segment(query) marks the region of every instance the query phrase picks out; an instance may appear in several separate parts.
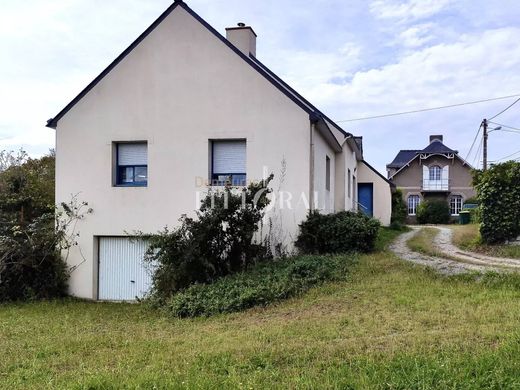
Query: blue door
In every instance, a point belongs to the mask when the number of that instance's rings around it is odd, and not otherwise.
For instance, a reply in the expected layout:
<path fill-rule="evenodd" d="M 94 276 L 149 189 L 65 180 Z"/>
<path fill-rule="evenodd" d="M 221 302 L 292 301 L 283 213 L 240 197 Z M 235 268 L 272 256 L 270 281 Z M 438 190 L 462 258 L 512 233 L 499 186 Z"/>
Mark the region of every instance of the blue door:
<path fill-rule="evenodd" d="M 359 210 L 370 216 L 373 216 L 373 183 L 358 183 L 358 196 Z"/>

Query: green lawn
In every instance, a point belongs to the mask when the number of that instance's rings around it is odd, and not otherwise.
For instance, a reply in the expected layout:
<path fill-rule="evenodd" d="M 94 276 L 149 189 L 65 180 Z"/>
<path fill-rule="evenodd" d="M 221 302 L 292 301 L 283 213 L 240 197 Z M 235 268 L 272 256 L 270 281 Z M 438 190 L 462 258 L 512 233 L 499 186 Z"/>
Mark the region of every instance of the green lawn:
<path fill-rule="evenodd" d="M 473 251 L 492 256 L 500 257 L 515 258 L 520 259 L 520 245 L 487 245 L 480 242 L 479 224 L 469 224 L 467 225 L 453 225 L 449 226 L 454 230 L 453 240 L 454 244 L 465 250 Z"/>
<path fill-rule="evenodd" d="M 121 388 L 381 388 L 389 389 L 486 388 L 520 388 L 520 284 L 509 282 L 485 283 L 483 279 L 470 277 L 446 278 L 399 261 L 386 251 L 363 256 L 347 281 L 322 285 L 302 296 L 271 307 L 254 309 L 243 313 L 191 320 L 173 320 L 147 310 L 142 305 L 93 303 L 70 300 L 55 302 L 0 306 L 0 388 L 88 388 L 92 389 Z"/>

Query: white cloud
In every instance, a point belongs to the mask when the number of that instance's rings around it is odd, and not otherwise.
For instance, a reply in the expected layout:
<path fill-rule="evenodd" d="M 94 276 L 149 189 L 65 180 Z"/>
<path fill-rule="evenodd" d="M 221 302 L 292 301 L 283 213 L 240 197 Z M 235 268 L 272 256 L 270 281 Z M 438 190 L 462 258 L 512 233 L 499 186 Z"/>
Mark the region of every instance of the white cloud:
<path fill-rule="evenodd" d="M 383 19 L 394 19 L 400 21 L 405 21 L 416 20 L 432 16 L 444 9 L 453 1 L 451 0 L 410 0 L 406 1 L 384 0 L 375 0 L 371 2 L 370 7 L 371 12 L 377 17 Z"/>
<path fill-rule="evenodd" d="M 459 36 L 459 40 L 450 44 L 439 44 L 410 53 L 396 62 L 379 68 L 356 72 L 349 83 L 342 85 L 328 82 L 305 84 L 305 77 L 295 81 L 296 87 L 321 108 L 327 108 L 333 119 L 339 120 L 446 105 L 492 97 L 520 93 L 520 74 L 516 71 L 520 66 L 520 58 L 510 54 L 520 52 L 520 28 L 511 27 L 492 30 L 477 34 Z M 492 104 L 469 106 L 454 110 L 437 111 L 426 114 L 388 118 L 374 121 L 343 123 L 345 129 L 367 136 L 366 151 L 369 159 L 374 159 L 380 170 L 399 148 L 422 147 L 429 132 L 443 132 L 448 135 L 448 143 L 465 153 L 482 118 L 490 115 L 508 102 L 500 101 Z M 498 147 L 492 153 L 500 154 L 510 147 L 501 133 L 496 139 Z M 399 133 L 405 138 L 402 143 L 389 151 L 388 144 L 384 139 L 397 143 Z M 335 64 L 340 68 L 342 62 L 338 60 Z M 517 139 L 520 146 L 520 136 L 513 134 Z"/>
<path fill-rule="evenodd" d="M 399 43 L 409 48 L 414 48 L 422 46 L 431 41 L 433 38 L 431 31 L 434 25 L 430 23 L 421 24 L 415 25 L 403 31 L 399 35 Z"/>

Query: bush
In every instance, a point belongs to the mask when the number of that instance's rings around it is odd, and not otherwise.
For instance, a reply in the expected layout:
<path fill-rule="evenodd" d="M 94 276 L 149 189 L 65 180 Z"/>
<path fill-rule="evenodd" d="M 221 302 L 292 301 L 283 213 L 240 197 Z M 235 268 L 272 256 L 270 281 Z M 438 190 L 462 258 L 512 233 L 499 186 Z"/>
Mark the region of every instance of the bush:
<path fill-rule="evenodd" d="M 346 211 L 330 214 L 320 214 L 317 210 L 309 213 L 307 219 L 300 224 L 300 232 L 295 244 L 303 253 L 319 254 L 330 253 L 344 253 L 352 251 L 370 252 L 374 249 L 380 225 L 379 221 L 369 217 L 362 213 L 358 213 Z"/>
<path fill-rule="evenodd" d="M 60 297 L 66 294 L 68 274 L 66 265 L 62 258 L 59 250 L 55 244 L 59 239 L 54 227 L 55 221 L 54 214 L 45 214 L 26 226 L 12 225 L 9 232 L 4 232 L 0 237 L 0 250 L 2 254 L 0 258 L 0 301 L 30 300 L 45 299 Z"/>
<path fill-rule="evenodd" d="M 228 187 L 220 191 L 210 191 L 203 200 L 196 219 L 182 217 L 180 227 L 170 231 L 166 229 L 160 233 L 145 237 L 151 242 L 145 259 L 153 264 L 156 270 L 153 276 L 151 293 L 157 301 L 164 301 L 180 290 L 184 289 L 195 283 L 205 283 L 214 281 L 223 276 L 244 270 L 251 264 L 268 255 L 263 245 L 253 242 L 253 238 L 263 217 L 265 208 L 269 203 L 267 196 L 270 191 L 267 186 L 274 176 L 272 175 L 266 180 L 251 184 L 237 194 Z"/>
<path fill-rule="evenodd" d="M 486 172 L 476 171 L 474 174 L 474 185 L 477 192 L 480 203 L 480 231 L 482 239 L 485 243 L 492 244 L 501 243 L 515 238 L 520 235 L 520 162 L 509 161 L 505 163 L 493 165 Z"/>
<path fill-rule="evenodd" d="M 449 205 L 446 201 L 442 200 L 427 200 L 422 202 L 421 202 L 417 208 L 417 222 L 421 224 L 445 224 L 449 223 L 451 218 Z"/>
<path fill-rule="evenodd" d="M 256 306 L 264 306 L 274 302 L 298 295 L 318 284 L 328 280 L 337 280 L 345 277 L 349 267 L 353 262 L 353 258 L 346 258 L 342 256 L 301 256 L 258 264 L 247 271 L 224 277 L 211 284 L 196 284 L 168 299 L 164 309 L 170 314 L 177 317 L 188 317 L 203 316 L 240 311 Z"/>
<path fill-rule="evenodd" d="M 399 229 L 406 223 L 407 213 L 407 206 L 403 198 L 402 190 L 398 189 L 392 193 L 392 201 L 391 224 L 392 229 Z"/>
<path fill-rule="evenodd" d="M 59 297 L 66 294 L 68 274 L 65 263 L 61 257 L 61 250 L 71 245 L 71 240 L 65 233 L 71 222 L 75 217 L 73 211 L 62 222 L 55 220 L 54 189 L 54 153 L 38 159 L 30 159 L 23 150 L 17 154 L 0 151 L 0 301 L 29 300 Z"/>

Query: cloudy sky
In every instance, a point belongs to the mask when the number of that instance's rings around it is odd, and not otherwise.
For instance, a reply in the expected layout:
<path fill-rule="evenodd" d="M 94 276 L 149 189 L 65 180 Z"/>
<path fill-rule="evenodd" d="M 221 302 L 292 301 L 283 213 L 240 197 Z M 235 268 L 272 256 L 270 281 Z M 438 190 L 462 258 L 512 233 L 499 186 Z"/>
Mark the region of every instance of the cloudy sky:
<path fill-rule="evenodd" d="M 482 119 L 491 117 L 513 102 L 513 98 L 429 112 L 360 121 L 345 121 L 350 119 L 460 103 L 510 95 L 520 94 L 520 7 L 517 0 L 293 0 L 187 0 L 188 5 L 221 32 L 240 21 L 252 25 L 258 35 L 256 56 L 348 131 L 364 136 L 365 158 L 382 171 L 399 149 L 414 149 L 426 146 L 428 134 L 444 134 L 446 144 L 466 156 Z M 54 131 L 44 127 L 45 121 L 59 111 L 171 4 L 170 0 L 0 0 L 0 149 L 16 149 L 22 147 L 35 156 L 44 153 L 54 145 Z M 512 158 L 520 157 L 520 132 L 496 131 L 490 134 L 489 160 L 496 160 L 518 151 Z M 494 121 L 520 129 L 520 102 Z M 470 163 L 478 160 L 473 154 L 469 158 Z"/>

